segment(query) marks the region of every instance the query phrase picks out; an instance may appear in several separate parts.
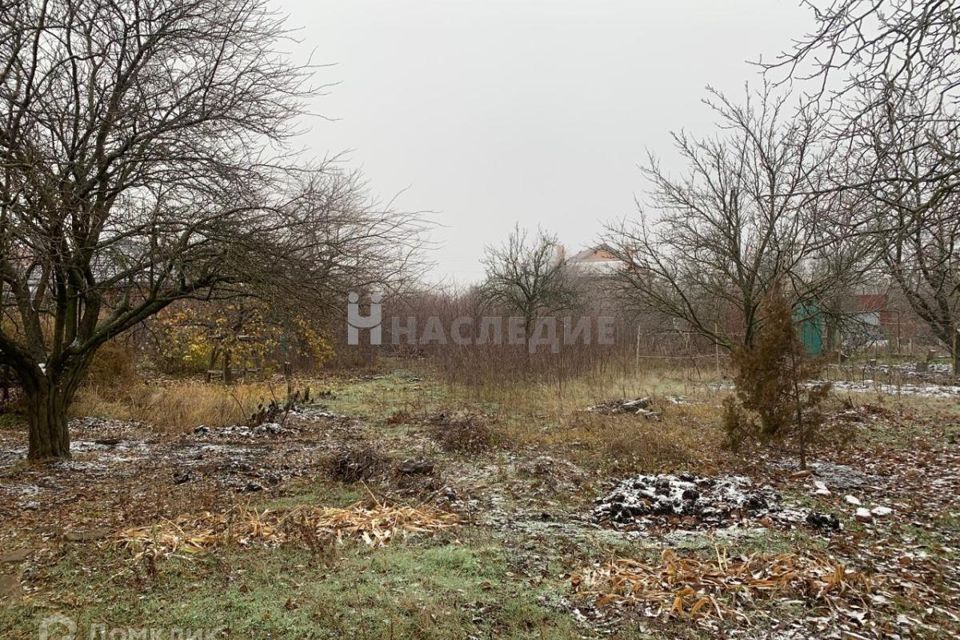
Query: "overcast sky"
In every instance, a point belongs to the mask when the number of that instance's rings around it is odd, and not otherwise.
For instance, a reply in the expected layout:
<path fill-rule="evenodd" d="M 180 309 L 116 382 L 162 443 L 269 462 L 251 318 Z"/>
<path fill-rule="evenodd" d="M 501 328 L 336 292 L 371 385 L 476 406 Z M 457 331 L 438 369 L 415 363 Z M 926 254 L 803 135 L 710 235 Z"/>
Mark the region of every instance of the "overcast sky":
<path fill-rule="evenodd" d="M 669 131 L 684 128 L 696 133 L 709 133 L 713 117 L 701 103 L 707 83 L 730 94 L 741 94 L 745 81 L 757 82 L 757 72 L 746 61 L 772 56 L 813 25 L 809 13 L 792 0 L 274 0 L 300 31 L 299 57 L 314 51 L 314 61 L 335 65 L 318 71 L 318 81 L 338 83 L 312 107 L 334 121 L 311 120 L 303 143 L 317 156 L 349 149 L 351 164 L 362 167 L 376 193 L 386 198 L 404 189 L 398 208 L 434 211 L 434 280 L 466 284 L 480 278 L 483 246 L 504 241 L 515 222 L 534 230 L 539 225 L 556 233 L 571 252 L 593 243 L 605 223 L 633 213 L 633 196 L 645 188 L 637 166 L 649 148 L 663 157 L 666 167 L 672 167 Z"/>

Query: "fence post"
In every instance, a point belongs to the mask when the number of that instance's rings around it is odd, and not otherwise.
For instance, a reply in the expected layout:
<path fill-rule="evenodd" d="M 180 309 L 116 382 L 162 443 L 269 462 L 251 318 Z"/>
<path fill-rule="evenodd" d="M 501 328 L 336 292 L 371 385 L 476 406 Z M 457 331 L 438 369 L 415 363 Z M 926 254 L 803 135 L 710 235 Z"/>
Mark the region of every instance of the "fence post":
<path fill-rule="evenodd" d="M 716 371 L 717 378 L 720 379 L 721 377 L 720 352 L 720 348 L 719 343 L 717 339 L 718 333 L 718 323 L 715 322 L 714 340 L 715 344 L 715 349 Z"/>
<path fill-rule="evenodd" d="M 635 354 L 635 373 L 639 372 L 640 368 L 639 366 L 640 360 L 640 349 L 641 327 L 638 321 L 636 333 Z"/>
<path fill-rule="evenodd" d="M 953 334 L 953 340 L 951 356 L 952 361 L 951 364 L 952 374 L 956 376 L 960 375 L 960 328 L 957 328 Z"/>

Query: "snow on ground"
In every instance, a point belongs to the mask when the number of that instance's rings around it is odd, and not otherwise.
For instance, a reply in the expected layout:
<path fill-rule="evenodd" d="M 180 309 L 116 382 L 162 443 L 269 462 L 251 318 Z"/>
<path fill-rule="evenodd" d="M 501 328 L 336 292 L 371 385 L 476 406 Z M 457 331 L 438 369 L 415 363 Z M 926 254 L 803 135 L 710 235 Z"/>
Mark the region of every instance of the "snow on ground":
<path fill-rule="evenodd" d="M 832 381 L 833 390 L 855 393 L 877 393 L 887 395 L 899 395 L 936 398 L 960 398 L 960 385 L 941 385 L 929 383 L 909 384 L 896 384 L 882 383 L 872 380 L 855 381 L 843 380 Z M 818 384 L 822 381 L 816 381 L 812 384 Z"/>

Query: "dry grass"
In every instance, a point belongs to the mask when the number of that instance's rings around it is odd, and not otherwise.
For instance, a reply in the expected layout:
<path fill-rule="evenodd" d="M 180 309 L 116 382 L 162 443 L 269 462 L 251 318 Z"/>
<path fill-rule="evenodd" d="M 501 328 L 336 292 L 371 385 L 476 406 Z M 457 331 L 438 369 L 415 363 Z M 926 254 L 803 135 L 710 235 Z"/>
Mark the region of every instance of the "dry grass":
<path fill-rule="evenodd" d="M 148 384 L 139 382 L 125 388 L 85 387 L 79 394 L 71 410 L 72 415 L 94 416 L 125 420 L 137 420 L 151 425 L 161 431 L 175 433 L 190 431 L 199 425 L 220 426 L 245 422 L 255 411 L 259 403 L 265 404 L 274 398 L 282 398 L 285 392 L 283 384 L 257 383 L 245 383 L 228 386 L 190 381 Z"/>
<path fill-rule="evenodd" d="M 86 376 L 85 385 L 107 389 L 118 388 L 138 380 L 137 367 L 137 351 L 126 341 L 121 339 L 109 342 L 97 350 Z"/>
<path fill-rule="evenodd" d="M 730 455 L 721 449 L 722 435 L 716 420 L 718 409 L 711 405 L 699 405 L 664 411 L 663 419 L 656 421 L 633 415 L 601 415 L 583 412 L 573 415 L 563 424 L 541 432 L 536 438 L 541 446 L 561 448 L 578 457 L 588 457 L 611 473 L 642 471 L 668 471 L 682 469 L 711 474 Z"/>
<path fill-rule="evenodd" d="M 548 382 L 532 383 L 515 383 L 507 385 L 450 386 L 449 393 L 466 401 L 499 404 L 515 410 L 543 412 L 559 417 L 600 402 L 618 398 L 634 398 L 640 396 L 681 396 L 693 398 L 715 398 L 717 393 L 707 391 L 707 385 L 717 380 L 715 373 L 651 363 L 645 363 L 639 371 L 633 367 L 600 366 L 582 375 L 558 377 Z"/>
<path fill-rule="evenodd" d="M 386 379 L 360 383 L 350 381 L 339 391 L 336 410 L 350 413 L 382 406 L 386 424 L 407 422 L 419 416 L 432 422 L 428 408 L 450 407 L 448 424 L 431 424 L 432 432 L 445 450 L 475 453 L 497 446 L 548 447 L 560 449 L 578 459 L 588 458 L 614 470 L 687 467 L 708 472 L 721 453 L 722 434 L 718 430 L 721 395 L 706 386 L 711 380 L 693 370 L 651 365 L 639 372 L 602 369 L 562 382 L 475 387 L 433 385 Z M 184 433 L 201 424 L 216 426 L 243 422 L 255 411 L 257 404 L 283 395 L 283 382 L 224 385 L 185 381 L 154 384 L 137 383 L 126 389 L 84 388 L 72 410 L 74 414 L 143 421 L 166 433 Z M 599 401 L 649 396 L 663 419 L 657 423 L 637 416 L 600 416 L 583 411 Z M 690 404 L 676 405 L 670 398 L 685 397 Z M 421 371 L 429 379 L 436 371 Z"/>
<path fill-rule="evenodd" d="M 651 365 L 641 371 L 598 370 L 561 383 L 519 384 L 512 387 L 450 388 L 449 395 L 464 404 L 472 402 L 493 408 L 501 418 L 493 427 L 499 440 L 521 446 L 557 448 L 576 459 L 590 459 L 613 472 L 679 468 L 710 472 L 729 454 L 721 450 L 723 434 L 720 428 L 721 401 L 727 393 L 710 390 L 709 383 L 716 381 L 716 376 L 690 369 Z M 588 407 L 604 401 L 650 397 L 653 409 L 662 415 L 657 422 L 635 415 L 600 415 L 584 411 Z"/>
<path fill-rule="evenodd" d="M 601 459 L 609 461 L 612 466 L 627 469 L 671 469 L 709 466 L 720 452 L 715 446 L 715 437 L 708 427 L 693 427 L 672 422 L 651 422 L 631 416 L 606 417 L 602 416 L 585 416 L 568 435 L 596 450 Z"/>

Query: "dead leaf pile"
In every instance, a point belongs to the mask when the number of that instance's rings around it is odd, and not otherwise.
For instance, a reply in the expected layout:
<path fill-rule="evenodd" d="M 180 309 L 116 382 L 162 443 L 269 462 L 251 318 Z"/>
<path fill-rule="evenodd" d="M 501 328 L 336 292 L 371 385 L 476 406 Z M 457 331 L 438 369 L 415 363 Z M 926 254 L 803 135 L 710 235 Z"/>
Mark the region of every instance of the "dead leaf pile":
<path fill-rule="evenodd" d="M 425 506 L 415 507 L 377 502 L 369 506 L 361 502 L 345 508 L 321 507 L 298 507 L 290 510 L 260 511 L 238 508 L 222 513 L 204 512 L 196 516 L 181 516 L 173 520 L 164 520 L 154 525 L 126 529 L 117 534 L 117 543 L 134 553 L 135 559 L 199 553 L 215 547 L 233 544 L 244 546 L 277 546 L 297 543 L 315 545 L 319 541 L 336 541 L 359 540 L 372 547 L 382 546 L 394 539 L 421 534 L 431 534 L 455 526 L 458 521 L 457 515 Z"/>
<path fill-rule="evenodd" d="M 456 525 L 458 519 L 455 514 L 425 507 L 393 506 L 378 503 L 371 509 L 358 504 L 346 509 L 327 508 L 305 513 L 304 520 L 318 531 L 334 535 L 338 541 L 346 539 L 359 539 L 371 546 L 382 546 L 398 536 L 403 537 L 420 534 L 431 534 Z"/>
<path fill-rule="evenodd" d="M 670 617 L 686 619 L 728 621 L 735 619 L 750 623 L 747 613 L 754 601 L 777 597 L 785 601 L 824 605 L 833 610 L 854 608 L 863 611 L 873 589 L 873 580 L 865 574 L 847 569 L 843 565 L 824 555 L 782 554 L 778 555 L 756 554 L 729 559 L 722 549 L 717 548 L 714 557 L 708 560 L 692 555 L 681 556 L 669 548 L 663 551 L 659 564 L 624 558 L 616 559 L 571 578 L 574 590 L 593 599 L 596 607 L 602 609 L 612 607 L 638 609 L 647 617 Z"/>

